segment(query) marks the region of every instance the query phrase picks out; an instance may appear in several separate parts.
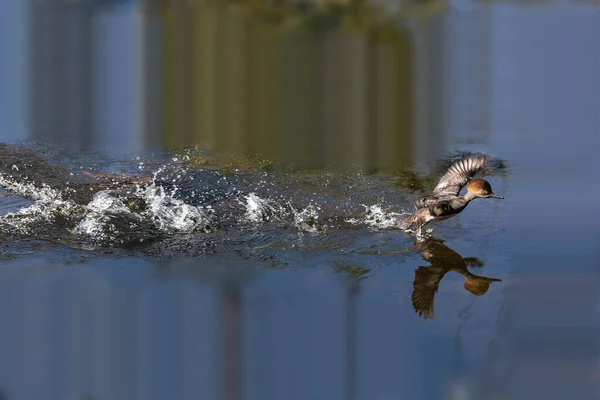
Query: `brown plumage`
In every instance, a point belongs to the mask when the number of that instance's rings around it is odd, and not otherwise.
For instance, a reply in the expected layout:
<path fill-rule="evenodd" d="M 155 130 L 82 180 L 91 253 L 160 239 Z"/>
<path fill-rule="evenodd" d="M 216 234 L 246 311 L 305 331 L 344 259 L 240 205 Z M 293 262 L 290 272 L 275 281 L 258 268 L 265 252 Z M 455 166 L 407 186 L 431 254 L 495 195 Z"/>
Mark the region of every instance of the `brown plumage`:
<path fill-rule="evenodd" d="M 488 158 L 482 154 L 465 158 L 456 162 L 449 167 L 446 173 L 442 176 L 430 195 L 422 197 L 415 202 L 416 211 L 409 217 L 398 223 L 398 228 L 407 230 L 414 224 L 418 229 L 429 223 L 443 220 L 456 215 L 466 208 L 470 201 L 476 198 L 491 198 L 504 199 L 494 194 L 490 184 L 482 179 L 472 179 L 484 166 Z M 466 196 L 458 196 L 459 192 L 466 184 L 467 190 Z"/>

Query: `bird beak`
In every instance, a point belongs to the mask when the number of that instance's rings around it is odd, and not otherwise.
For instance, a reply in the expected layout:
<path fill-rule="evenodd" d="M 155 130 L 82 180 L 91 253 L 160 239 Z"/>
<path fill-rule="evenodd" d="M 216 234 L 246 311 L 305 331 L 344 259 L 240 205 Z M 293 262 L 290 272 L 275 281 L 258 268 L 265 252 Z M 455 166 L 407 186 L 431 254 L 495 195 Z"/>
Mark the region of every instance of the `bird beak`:
<path fill-rule="evenodd" d="M 504 199 L 504 197 L 493 194 L 492 194 L 488 197 L 493 198 L 500 199 Z"/>

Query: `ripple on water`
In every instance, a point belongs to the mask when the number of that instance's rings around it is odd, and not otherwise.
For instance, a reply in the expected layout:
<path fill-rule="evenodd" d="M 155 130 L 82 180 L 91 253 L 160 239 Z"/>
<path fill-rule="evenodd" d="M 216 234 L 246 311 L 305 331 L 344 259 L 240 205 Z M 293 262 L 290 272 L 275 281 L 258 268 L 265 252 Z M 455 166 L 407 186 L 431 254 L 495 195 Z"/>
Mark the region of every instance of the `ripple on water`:
<path fill-rule="evenodd" d="M 0 189 L 0 217 L 4 216 L 7 214 L 16 212 L 20 209 L 30 206 L 32 203 L 32 201 L 18 196 L 13 196 L 7 193 L 5 189 Z"/>

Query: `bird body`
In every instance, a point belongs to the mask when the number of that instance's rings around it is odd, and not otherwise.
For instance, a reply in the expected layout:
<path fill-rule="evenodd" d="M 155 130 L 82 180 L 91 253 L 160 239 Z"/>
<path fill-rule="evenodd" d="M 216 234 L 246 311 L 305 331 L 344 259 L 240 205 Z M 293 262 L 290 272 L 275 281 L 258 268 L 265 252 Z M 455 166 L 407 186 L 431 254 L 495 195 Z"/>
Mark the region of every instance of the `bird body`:
<path fill-rule="evenodd" d="M 504 198 L 494 194 L 490 184 L 482 179 L 472 179 L 485 165 L 488 157 L 481 155 L 466 157 L 452 164 L 441 178 L 431 194 L 420 198 L 415 203 L 415 212 L 409 217 L 399 222 L 398 227 L 405 230 L 414 225 L 419 229 L 430 222 L 436 222 L 450 218 L 463 211 L 474 198 Z M 466 185 L 467 193 L 463 196 L 459 196 L 459 192 Z"/>

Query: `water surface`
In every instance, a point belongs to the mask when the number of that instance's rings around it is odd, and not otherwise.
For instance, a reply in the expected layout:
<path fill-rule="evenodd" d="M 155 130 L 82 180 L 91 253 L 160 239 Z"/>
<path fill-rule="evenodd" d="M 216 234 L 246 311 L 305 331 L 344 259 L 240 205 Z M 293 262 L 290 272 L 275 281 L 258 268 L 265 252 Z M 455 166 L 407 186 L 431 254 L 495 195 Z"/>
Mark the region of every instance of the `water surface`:
<path fill-rule="evenodd" d="M 183 399 L 193 398 L 258 399 L 360 399 L 427 398 L 468 399 L 598 397 L 600 229 L 594 212 L 600 204 L 599 91 L 597 32 L 598 13 L 586 5 L 554 4 L 536 7 L 507 4 L 455 6 L 440 16 L 436 41 L 447 52 L 436 80 L 417 87 L 418 109 L 414 134 L 420 140 L 399 165 L 389 167 L 359 163 L 336 168 L 308 168 L 268 159 L 215 157 L 201 150 L 146 153 L 77 152 L 47 144 L 31 144 L 6 150 L 18 161 L 0 174 L 0 314 L 5 326 L 0 333 L 0 386 L 6 398 Z M 435 225 L 425 241 L 417 242 L 412 234 L 389 228 L 400 215 L 411 210 L 413 200 L 431 188 L 449 162 L 467 152 L 484 152 L 492 157 L 485 177 L 505 200 L 476 200 L 457 217 Z M 414 291 L 420 287 L 418 276 L 443 274 L 431 308 L 414 310 Z M 478 276 L 498 279 L 484 292 L 466 290 L 461 267 Z M 28 163 L 31 167 L 46 189 L 22 178 Z M 435 50 L 417 53 L 430 60 Z"/>

